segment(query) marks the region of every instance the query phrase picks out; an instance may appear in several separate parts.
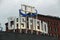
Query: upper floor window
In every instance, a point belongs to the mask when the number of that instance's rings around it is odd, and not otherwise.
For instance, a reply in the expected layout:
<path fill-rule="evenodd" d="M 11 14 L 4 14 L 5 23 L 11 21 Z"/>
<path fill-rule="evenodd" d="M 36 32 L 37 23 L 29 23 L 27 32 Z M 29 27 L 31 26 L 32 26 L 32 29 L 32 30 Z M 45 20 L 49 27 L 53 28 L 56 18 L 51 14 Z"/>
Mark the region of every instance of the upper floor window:
<path fill-rule="evenodd" d="M 52 31 L 52 27 L 49 27 L 49 30 Z"/>
<path fill-rule="evenodd" d="M 55 22 L 54 25 L 54 31 L 57 32 L 58 30 L 58 22 Z"/>
<path fill-rule="evenodd" d="M 55 27 L 54 30 L 56 33 L 58 31 L 57 27 Z"/>

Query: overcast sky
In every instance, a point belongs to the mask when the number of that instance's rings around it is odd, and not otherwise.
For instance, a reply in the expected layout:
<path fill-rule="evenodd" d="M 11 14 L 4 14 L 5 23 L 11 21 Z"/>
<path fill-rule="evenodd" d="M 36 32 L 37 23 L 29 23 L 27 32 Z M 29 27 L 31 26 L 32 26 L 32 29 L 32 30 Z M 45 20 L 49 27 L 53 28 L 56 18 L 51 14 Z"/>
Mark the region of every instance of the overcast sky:
<path fill-rule="evenodd" d="M 39 14 L 48 15 L 50 15 L 60 17 L 60 1 L 58 0 L 0 0 L 0 22 L 2 25 L 4 31 L 5 29 L 5 25 L 3 25 L 7 22 L 7 18 L 11 16 L 12 16 L 16 17 L 14 16 L 18 17 L 19 15 L 19 11 L 21 4 L 25 4 L 33 6 L 37 9 Z"/>

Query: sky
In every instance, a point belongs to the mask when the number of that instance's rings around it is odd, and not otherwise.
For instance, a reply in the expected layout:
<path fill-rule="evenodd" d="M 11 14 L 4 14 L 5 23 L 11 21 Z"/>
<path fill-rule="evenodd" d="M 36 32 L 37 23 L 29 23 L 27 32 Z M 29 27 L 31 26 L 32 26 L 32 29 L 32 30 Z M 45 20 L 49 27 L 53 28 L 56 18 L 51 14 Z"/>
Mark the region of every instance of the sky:
<path fill-rule="evenodd" d="M 33 6 L 37 9 L 38 13 L 39 14 L 48 15 L 60 17 L 60 0 L 0 0 L 0 19 L 1 27 L 3 27 L 3 31 L 5 31 L 5 23 L 9 21 L 8 20 L 7 18 L 10 17 L 18 17 L 19 15 L 19 9 L 21 8 L 21 4 L 26 4 L 32 6 Z"/>

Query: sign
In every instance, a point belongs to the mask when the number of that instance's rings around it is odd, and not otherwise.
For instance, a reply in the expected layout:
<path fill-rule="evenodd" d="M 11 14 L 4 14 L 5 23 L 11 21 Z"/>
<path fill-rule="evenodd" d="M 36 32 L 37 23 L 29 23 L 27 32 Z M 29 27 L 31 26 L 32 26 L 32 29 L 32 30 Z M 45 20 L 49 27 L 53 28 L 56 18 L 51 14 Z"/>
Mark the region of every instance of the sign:
<path fill-rule="evenodd" d="M 38 19 L 32 19 L 32 18 L 28 18 L 28 28 L 29 30 L 32 30 L 33 27 L 33 30 L 42 32 L 42 33 L 48 33 L 48 23 L 44 21 L 38 20 Z M 18 23 L 18 29 L 27 29 L 26 25 L 27 27 L 26 18 L 25 17 L 21 17 L 21 23 L 20 24 Z M 17 25 L 16 25 L 17 23 L 15 19 L 15 22 L 14 25 L 10 26 L 10 27 L 8 27 L 9 30 L 15 29 L 14 28 L 17 29 Z M 19 22 L 19 21 L 18 21 Z M 14 26 L 15 25 L 15 26 Z"/>
<path fill-rule="evenodd" d="M 36 16 L 37 15 L 37 11 L 34 7 L 26 5 L 21 5 L 21 9 L 19 9 L 19 14 L 23 16 Z"/>

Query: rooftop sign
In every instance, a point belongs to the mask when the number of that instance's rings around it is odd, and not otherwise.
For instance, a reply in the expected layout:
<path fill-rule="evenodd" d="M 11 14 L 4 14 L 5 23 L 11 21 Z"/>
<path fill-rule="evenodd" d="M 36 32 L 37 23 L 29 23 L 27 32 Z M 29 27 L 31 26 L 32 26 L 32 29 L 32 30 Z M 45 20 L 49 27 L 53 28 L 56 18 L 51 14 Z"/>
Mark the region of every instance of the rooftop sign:
<path fill-rule="evenodd" d="M 36 16 L 37 12 L 37 9 L 36 11 L 35 7 L 30 6 L 26 5 L 22 4 L 24 5 L 21 5 L 21 9 L 19 9 L 19 13 L 23 16 Z"/>

